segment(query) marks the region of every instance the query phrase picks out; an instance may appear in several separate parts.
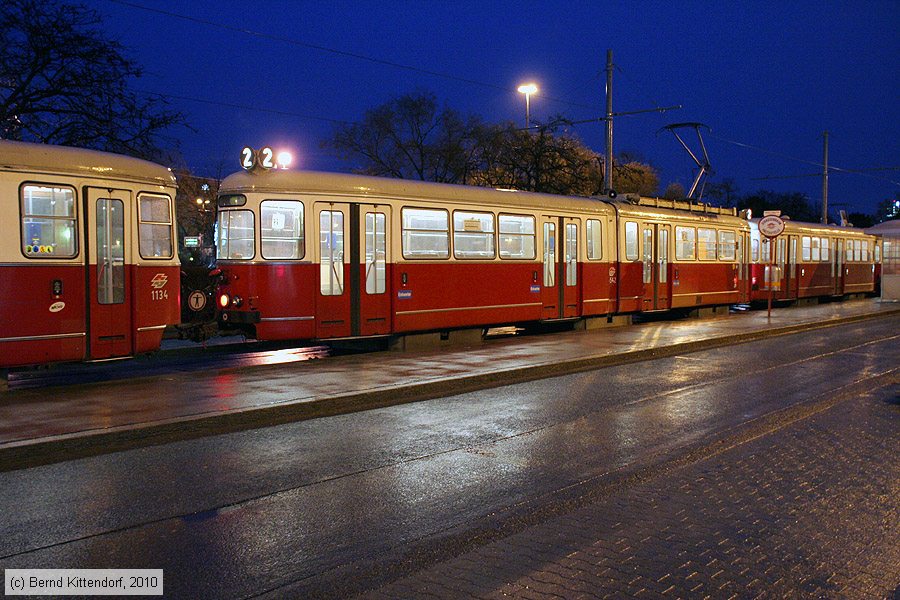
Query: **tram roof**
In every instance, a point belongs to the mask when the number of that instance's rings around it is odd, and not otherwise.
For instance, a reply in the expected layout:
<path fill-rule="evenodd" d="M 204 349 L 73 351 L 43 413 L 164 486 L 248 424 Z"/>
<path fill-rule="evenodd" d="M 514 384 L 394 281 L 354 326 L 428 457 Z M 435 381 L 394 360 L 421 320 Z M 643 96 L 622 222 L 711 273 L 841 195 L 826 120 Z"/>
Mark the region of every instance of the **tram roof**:
<path fill-rule="evenodd" d="M 0 166 L 3 170 L 50 174 L 55 175 L 71 175 L 101 179 L 144 182 L 158 185 L 171 186 L 175 184 L 175 178 L 169 169 L 152 162 L 132 157 L 94 150 L 63 146 L 4 140 L 0 140 Z"/>
<path fill-rule="evenodd" d="M 470 202 L 498 205 L 520 206 L 551 210 L 579 210 L 612 211 L 611 206 L 598 199 L 472 186 L 329 172 L 272 170 L 266 171 L 237 172 L 225 178 L 220 187 L 220 193 L 318 193 L 327 195 L 350 196 L 366 198 L 419 199 L 425 201 Z"/>

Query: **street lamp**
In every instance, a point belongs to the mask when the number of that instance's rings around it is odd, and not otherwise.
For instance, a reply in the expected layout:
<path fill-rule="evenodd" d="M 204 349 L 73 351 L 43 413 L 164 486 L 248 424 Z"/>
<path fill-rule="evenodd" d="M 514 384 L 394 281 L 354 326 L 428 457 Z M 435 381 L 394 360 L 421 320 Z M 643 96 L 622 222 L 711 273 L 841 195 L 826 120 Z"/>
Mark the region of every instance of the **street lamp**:
<path fill-rule="evenodd" d="M 523 93 L 526 99 L 526 129 L 530 129 L 530 95 L 535 94 L 538 90 L 537 86 L 533 82 L 528 84 L 523 84 L 518 87 L 518 92 Z"/>
<path fill-rule="evenodd" d="M 198 196 L 195 200 L 198 206 L 198 210 L 201 212 L 209 212 L 209 205 L 211 201 L 208 199 L 203 199 Z"/>

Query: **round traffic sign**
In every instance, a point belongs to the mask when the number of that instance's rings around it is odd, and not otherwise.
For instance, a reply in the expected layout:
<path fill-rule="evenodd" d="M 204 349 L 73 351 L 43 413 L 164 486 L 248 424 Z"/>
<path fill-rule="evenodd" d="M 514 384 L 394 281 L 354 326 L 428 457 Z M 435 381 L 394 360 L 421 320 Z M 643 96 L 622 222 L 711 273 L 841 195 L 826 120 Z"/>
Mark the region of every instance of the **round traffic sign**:
<path fill-rule="evenodd" d="M 188 302 L 189 306 L 192 311 L 198 312 L 202 310 L 205 306 L 207 301 L 206 296 L 202 291 L 194 291 L 189 295 Z"/>
<path fill-rule="evenodd" d="M 781 234 L 784 230 L 785 224 L 781 217 L 769 215 L 771 216 L 766 216 L 760 219 L 758 223 L 758 227 L 761 234 L 769 238 L 774 238 Z"/>

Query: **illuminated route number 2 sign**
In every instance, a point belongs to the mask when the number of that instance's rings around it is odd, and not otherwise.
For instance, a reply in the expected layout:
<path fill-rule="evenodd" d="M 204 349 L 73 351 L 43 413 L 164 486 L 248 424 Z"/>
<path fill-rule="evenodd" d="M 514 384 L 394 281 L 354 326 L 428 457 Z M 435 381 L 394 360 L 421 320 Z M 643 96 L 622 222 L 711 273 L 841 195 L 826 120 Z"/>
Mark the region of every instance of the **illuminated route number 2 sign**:
<path fill-rule="evenodd" d="M 241 167 L 248 171 L 258 167 L 266 170 L 277 168 L 274 152 L 271 147 L 267 146 L 257 150 L 245 145 L 241 151 Z"/>

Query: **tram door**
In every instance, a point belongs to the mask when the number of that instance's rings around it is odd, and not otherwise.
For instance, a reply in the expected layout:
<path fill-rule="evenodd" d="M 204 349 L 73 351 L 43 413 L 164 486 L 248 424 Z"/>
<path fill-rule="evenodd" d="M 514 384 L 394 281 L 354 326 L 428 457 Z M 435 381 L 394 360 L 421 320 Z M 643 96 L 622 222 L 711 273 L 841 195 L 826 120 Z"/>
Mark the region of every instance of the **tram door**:
<path fill-rule="evenodd" d="M 580 316 L 580 275 L 578 271 L 578 235 L 580 220 L 566 217 L 546 217 L 542 218 L 542 254 L 543 274 L 542 287 L 543 319 L 574 317 Z"/>
<path fill-rule="evenodd" d="M 132 306 L 131 273 L 129 267 L 132 263 L 131 251 L 130 226 L 132 219 L 131 195 L 129 191 L 88 188 L 86 195 L 86 223 L 88 244 L 87 289 L 89 357 L 95 360 L 132 355 Z"/>
<path fill-rule="evenodd" d="M 643 225 L 642 234 L 643 293 L 641 310 L 645 311 L 660 310 L 667 310 L 670 306 L 670 300 L 668 268 L 669 258 L 668 254 L 670 231 L 670 225 L 664 225 L 647 223 Z"/>
<path fill-rule="evenodd" d="M 316 315 L 316 337 L 327 338 L 387 334 L 390 330 L 390 279 L 387 272 L 389 261 L 389 247 L 390 207 L 385 205 L 350 203 L 316 203 L 314 207 L 318 232 L 319 280 Z"/>
<path fill-rule="evenodd" d="M 834 239 L 834 245 L 832 263 L 832 275 L 834 283 L 833 295 L 842 295 L 844 287 L 844 247 L 845 241 L 841 239 Z"/>
<path fill-rule="evenodd" d="M 740 302 L 749 302 L 750 294 L 749 265 L 750 261 L 749 252 L 749 238 L 747 233 L 743 232 L 739 232 L 737 238 L 736 258 L 738 262 L 737 271 L 737 275 L 738 283 L 737 287 L 739 294 Z"/>
<path fill-rule="evenodd" d="M 789 247 L 786 289 L 787 291 L 786 298 L 789 299 L 797 298 L 799 291 L 799 278 L 798 280 L 799 271 L 797 267 L 797 259 L 798 255 L 797 251 L 798 241 L 798 237 L 794 235 L 789 235 Z"/>

